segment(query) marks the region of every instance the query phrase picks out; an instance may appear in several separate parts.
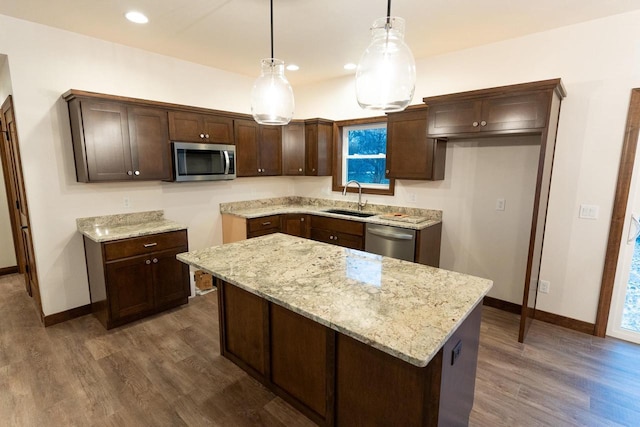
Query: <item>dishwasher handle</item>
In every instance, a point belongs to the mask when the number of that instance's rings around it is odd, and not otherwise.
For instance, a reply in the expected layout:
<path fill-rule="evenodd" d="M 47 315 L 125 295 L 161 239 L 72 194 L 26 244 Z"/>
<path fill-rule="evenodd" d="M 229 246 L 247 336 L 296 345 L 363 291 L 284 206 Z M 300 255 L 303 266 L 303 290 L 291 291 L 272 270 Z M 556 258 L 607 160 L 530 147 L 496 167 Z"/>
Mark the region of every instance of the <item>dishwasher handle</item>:
<path fill-rule="evenodd" d="M 410 240 L 414 239 L 414 235 L 400 232 L 382 230 L 382 229 L 372 227 L 368 227 L 367 232 L 371 234 L 386 238 L 391 238 L 401 240 Z"/>

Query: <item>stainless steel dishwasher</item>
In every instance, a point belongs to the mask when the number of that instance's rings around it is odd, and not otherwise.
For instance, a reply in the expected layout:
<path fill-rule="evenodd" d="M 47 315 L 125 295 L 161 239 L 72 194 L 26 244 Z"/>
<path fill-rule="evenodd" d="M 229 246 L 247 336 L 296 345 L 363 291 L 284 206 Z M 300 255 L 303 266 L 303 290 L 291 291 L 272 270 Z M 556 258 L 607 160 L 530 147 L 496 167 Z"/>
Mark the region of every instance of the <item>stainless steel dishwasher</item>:
<path fill-rule="evenodd" d="M 416 232 L 415 230 L 398 227 L 374 224 L 366 223 L 365 247 L 365 251 L 394 258 L 410 261 L 414 262 Z"/>

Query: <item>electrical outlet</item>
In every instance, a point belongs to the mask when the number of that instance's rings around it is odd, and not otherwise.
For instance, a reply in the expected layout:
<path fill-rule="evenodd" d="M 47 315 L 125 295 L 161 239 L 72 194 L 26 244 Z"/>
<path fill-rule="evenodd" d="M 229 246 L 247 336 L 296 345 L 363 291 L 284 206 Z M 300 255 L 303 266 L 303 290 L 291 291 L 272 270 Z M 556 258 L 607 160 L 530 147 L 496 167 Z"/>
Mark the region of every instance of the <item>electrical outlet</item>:
<path fill-rule="evenodd" d="M 538 292 L 543 293 L 548 294 L 550 289 L 550 282 L 545 280 L 539 280 Z"/>
<path fill-rule="evenodd" d="M 597 219 L 599 214 L 599 206 L 595 205 L 592 205 L 580 204 L 579 218 L 588 219 Z"/>
<path fill-rule="evenodd" d="M 129 197 L 124 197 L 123 200 L 123 207 L 126 208 L 130 208 L 131 206 L 131 202 Z"/>
<path fill-rule="evenodd" d="M 495 209 L 498 211 L 503 211 L 505 210 L 506 202 L 504 198 L 498 198 L 496 201 L 496 205 Z"/>
<path fill-rule="evenodd" d="M 414 203 L 418 200 L 417 199 L 416 193 L 408 193 L 407 196 L 407 200 L 410 202 Z"/>

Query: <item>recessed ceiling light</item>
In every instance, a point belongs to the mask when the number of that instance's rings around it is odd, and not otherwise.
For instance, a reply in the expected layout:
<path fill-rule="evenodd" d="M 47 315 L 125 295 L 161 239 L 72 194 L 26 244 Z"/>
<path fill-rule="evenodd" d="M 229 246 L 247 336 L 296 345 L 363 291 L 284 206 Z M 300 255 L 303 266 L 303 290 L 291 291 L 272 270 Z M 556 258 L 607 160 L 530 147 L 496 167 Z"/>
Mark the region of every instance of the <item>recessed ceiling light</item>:
<path fill-rule="evenodd" d="M 294 64 L 290 64 L 288 65 L 287 65 L 286 69 L 290 71 L 295 71 L 299 70 L 299 66 L 298 66 Z"/>
<path fill-rule="evenodd" d="M 353 63 L 348 63 L 344 65 L 344 69 L 347 70 L 353 70 L 357 68 L 357 65 Z"/>
<path fill-rule="evenodd" d="M 142 24 L 148 23 L 149 19 L 143 13 L 135 11 L 130 11 L 125 14 L 125 17 L 130 21 L 135 23 Z"/>

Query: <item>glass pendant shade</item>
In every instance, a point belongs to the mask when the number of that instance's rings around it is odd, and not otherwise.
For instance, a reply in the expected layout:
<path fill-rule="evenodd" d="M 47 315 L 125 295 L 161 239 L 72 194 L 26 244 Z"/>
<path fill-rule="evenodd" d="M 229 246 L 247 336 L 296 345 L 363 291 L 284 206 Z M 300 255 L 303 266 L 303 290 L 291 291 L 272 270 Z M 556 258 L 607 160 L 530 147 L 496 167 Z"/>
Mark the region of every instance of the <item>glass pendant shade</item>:
<path fill-rule="evenodd" d="M 371 29 L 372 40 L 361 58 L 356 71 L 356 88 L 357 100 L 360 106 L 365 109 L 389 112 L 403 110 L 411 101 L 414 95 L 416 75 L 415 62 L 412 52 L 404 41 L 404 32 L 405 24 L 404 19 L 397 17 L 385 17 L 375 20 Z"/>
<path fill-rule="evenodd" d="M 284 63 L 282 60 L 271 58 L 261 60 L 261 75 L 256 79 L 251 92 L 251 111 L 256 123 L 268 125 L 284 125 L 288 124 L 293 116 L 294 108 L 294 98 L 292 88 L 284 74 Z"/>

